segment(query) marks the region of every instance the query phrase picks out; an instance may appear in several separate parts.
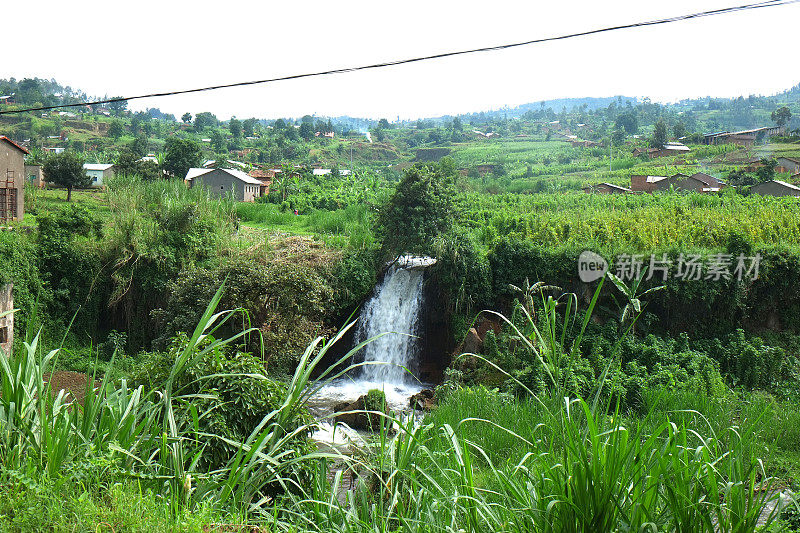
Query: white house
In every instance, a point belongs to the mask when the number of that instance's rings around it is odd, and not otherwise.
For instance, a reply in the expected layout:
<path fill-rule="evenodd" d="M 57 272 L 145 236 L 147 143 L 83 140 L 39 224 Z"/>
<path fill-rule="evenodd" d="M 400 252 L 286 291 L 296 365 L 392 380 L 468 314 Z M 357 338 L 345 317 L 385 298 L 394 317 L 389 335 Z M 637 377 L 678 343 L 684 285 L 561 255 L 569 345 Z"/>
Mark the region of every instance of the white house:
<path fill-rule="evenodd" d="M 101 187 L 104 185 L 104 181 L 114 176 L 113 164 L 103 164 L 87 163 L 82 166 L 92 181 L 90 187 Z"/>
<path fill-rule="evenodd" d="M 321 168 L 317 168 L 312 170 L 312 174 L 315 176 L 323 176 L 331 174 L 332 169 Z M 339 176 L 346 176 L 351 174 L 351 171 L 347 169 L 339 169 Z"/>

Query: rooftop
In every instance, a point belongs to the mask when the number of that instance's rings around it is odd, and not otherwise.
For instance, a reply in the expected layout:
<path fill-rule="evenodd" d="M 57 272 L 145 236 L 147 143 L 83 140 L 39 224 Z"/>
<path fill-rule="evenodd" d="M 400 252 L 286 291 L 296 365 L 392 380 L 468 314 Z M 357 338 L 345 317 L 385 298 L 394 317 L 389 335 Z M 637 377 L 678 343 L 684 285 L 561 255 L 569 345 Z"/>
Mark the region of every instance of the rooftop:
<path fill-rule="evenodd" d="M 195 168 L 190 168 L 185 178 L 186 181 L 190 181 L 197 177 L 213 172 L 218 171 L 227 173 L 245 183 L 256 185 L 261 185 L 261 181 L 252 177 L 241 171 L 232 169 L 217 169 Z"/>
<path fill-rule="evenodd" d="M 85 170 L 98 171 L 104 171 L 114 166 L 113 164 L 100 164 L 90 163 L 86 163 L 82 166 Z"/>
<path fill-rule="evenodd" d="M 25 154 L 29 154 L 30 152 L 26 149 L 5 136 L 0 136 L 0 141 L 4 141 L 19 150 Z"/>

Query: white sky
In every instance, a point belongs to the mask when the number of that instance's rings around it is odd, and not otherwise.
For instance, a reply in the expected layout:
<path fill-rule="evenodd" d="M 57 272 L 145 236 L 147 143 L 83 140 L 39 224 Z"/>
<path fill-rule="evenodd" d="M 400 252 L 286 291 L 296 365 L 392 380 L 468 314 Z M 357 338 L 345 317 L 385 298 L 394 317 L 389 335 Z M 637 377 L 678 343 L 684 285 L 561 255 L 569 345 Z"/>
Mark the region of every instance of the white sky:
<path fill-rule="evenodd" d="M 469 1 L 408 0 L 400 2 L 330 0 L 320 1 L 143 1 L 35 1 L 2 3 L 4 53 L 0 62 L 0 78 L 47 77 L 94 95 L 132 95 L 267 78 L 539 38 L 747 3 L 743 0 L 678 0 L 655 2 L 651 0 Z M 687 97 L 774 94 L 800 82 L 795 55 L 800 3 L 646 28 L 639 28 L 557 42 L 370 71 L 188 95 L 135 101 L 131 108 L 158 107 L 177 116 L 209 110 L 223 120 L 231 116 L 274 118 L 308 114 L 403 119 L 487 110 L 554 98 L 625 95 L 669 102 Z"/>

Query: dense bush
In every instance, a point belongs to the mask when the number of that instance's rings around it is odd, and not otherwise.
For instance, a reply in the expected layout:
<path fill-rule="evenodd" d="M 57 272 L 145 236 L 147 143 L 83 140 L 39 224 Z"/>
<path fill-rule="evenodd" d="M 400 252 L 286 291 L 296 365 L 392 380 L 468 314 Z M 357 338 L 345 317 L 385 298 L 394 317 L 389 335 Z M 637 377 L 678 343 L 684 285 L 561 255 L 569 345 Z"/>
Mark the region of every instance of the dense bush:
<path fill-rule="evenodd" d="M 110 286 L 111 328 L 128 331 L 129 350 L 147 346 L 153 337 L 153 326 L 150 315 L 151 310 L 163 306 L 169 285 L 183 269 L 213 264 L 230 243 L 230 236 L 234 228 L 233 206 L 229 201 L 209 198 L 201 189 L 187 189 L 183 183 L 171 181 L 144 182 L 138 179 L 118 177 L 109 184 L 108 193 L 111 209 L 111 215 L 103 245 L 103 251 L 110 270 Z"/>
<path fill-rule="evenodd" d="M 77 313 L 71 329 L 73 333 L 93 335 L 98 329 L 106 306 L 107 288 L 102 258 L 98 244 L 101 233 L 102 224 L 99 218 L 85 207 L 70 205 L 54 212 L 39 216 L 39 232 L 37 242 L 39 250 L 39 270 L 46 285 L 49 297 L 46 309 L 47 317 L 61 327 L 66 327 Z"/>
<path fill-rule="evenodd" d="M 216 267 L 187 269 L 181 272 L 174 281 L 168 283 L 165 305 L 155 310 L 152 314 L 158 326 L 158 336 L 155 340 L 155 346 L 163 348 L 176 333 L 188 330 L 201 316 L 208 301 L 222 283 L 227 283 L 222 302 L 228 308 L 241 308 L 247 313 L 242 319 L 261 331 L 262 337 L 251 335 L 247 343 L 248 349 L 256 353 L 263 351 L 263 357 L 271 372 L 280 373 L 292 372 L 297 361 L 304 348 L 313 338 L 326 331 L 323 321 L 330 309 L 333 293 L 323 273 L 307 264 L 280 262 L 260 263 L 253 258 L 244 257 L 237 260 L 230 260 Z M 231 323 L 225 332 L 229 334 L 243 325 Z"/>
<path fill-rule="evenodd" d="M 39 265 L 38 249 L 32 241 L 19 232 L 12 232 L 0 231 L 0 283 L 14 282 L 14 305 L 21 311 L 15 315 L 15 329 L 18 334 L 25 332 L 29 320 L 37 303 L 44 305 L 47 299 L 43 289 L 43 281 L 40 274 Z"/>
<path fill-rule="evenodd" d="M 483 250 L 477 243 L 472 234 L 462 228 L 456 227 L 449 232 L 440 236 L 434 243 L 434 251 L 437 262 L 433 270 L 434 275 L 446 300 L 443 304 L 448 311 L 469 314 L 475 309 L 480 309 L 488 303 L 491 287 L 491 275 L 489 263 Z"/>
<path fill-rule="evenodd" d="M 177 399 L 191 395 L 191 400 L 179 402 L 175 411 L 176 421 L 179 426 L 189 428 L 204 445 L 199 466 L 202 470 L 213 470 L 227 463 L 239 449 L 235 442 L 244 442 L 266 415 L 279 408 L 286 393 L 286 384 L 265 376 L 263 362 L 251 354 L 220 348 L 206 353 L 175 382 L 174 388 Z M 132 382 L 146 386 L 146 390 L 157 388 L 168 379 L 175 360 L 186 347 L 189 338 L 182 333 L 173 338 L 165 351 L 141 353 L 137 358 L 137 365 L 132 374 Z M 310 422 L 307 418 L 300 417 L 294 420 L 294 427 L 283 428 L 288 432 L 292 432 L 302 424 Z M 297 449 L 305 449 L 306 432 L 297 436 Z"/>
<path fill-rule="evenodd" d="M 363 248 L 361 249 L 349 249 L 335 266 L 332 275 L 332 283 L 335 291 L 334 310 L 340 314 L 347 314 L 356 309 L 375 287 L 380 266 L 380 255 L 379 250 L 372 248 Z"/>

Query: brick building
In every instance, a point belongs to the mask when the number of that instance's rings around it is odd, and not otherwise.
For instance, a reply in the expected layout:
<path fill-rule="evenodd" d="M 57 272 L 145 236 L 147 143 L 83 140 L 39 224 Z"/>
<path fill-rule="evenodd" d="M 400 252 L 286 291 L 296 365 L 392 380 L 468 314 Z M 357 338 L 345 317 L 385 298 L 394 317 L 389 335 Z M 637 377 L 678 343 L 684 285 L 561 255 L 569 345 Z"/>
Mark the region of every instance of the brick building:
<path fill-rule="evenodd" d="M 24 213 L 24 197 L 25 167 L 24 156 L 28 154 L 28 150 L 20 146 L 5 136 L 0 136 L 0 223 L 15 220 L 22 220 Z"/>

